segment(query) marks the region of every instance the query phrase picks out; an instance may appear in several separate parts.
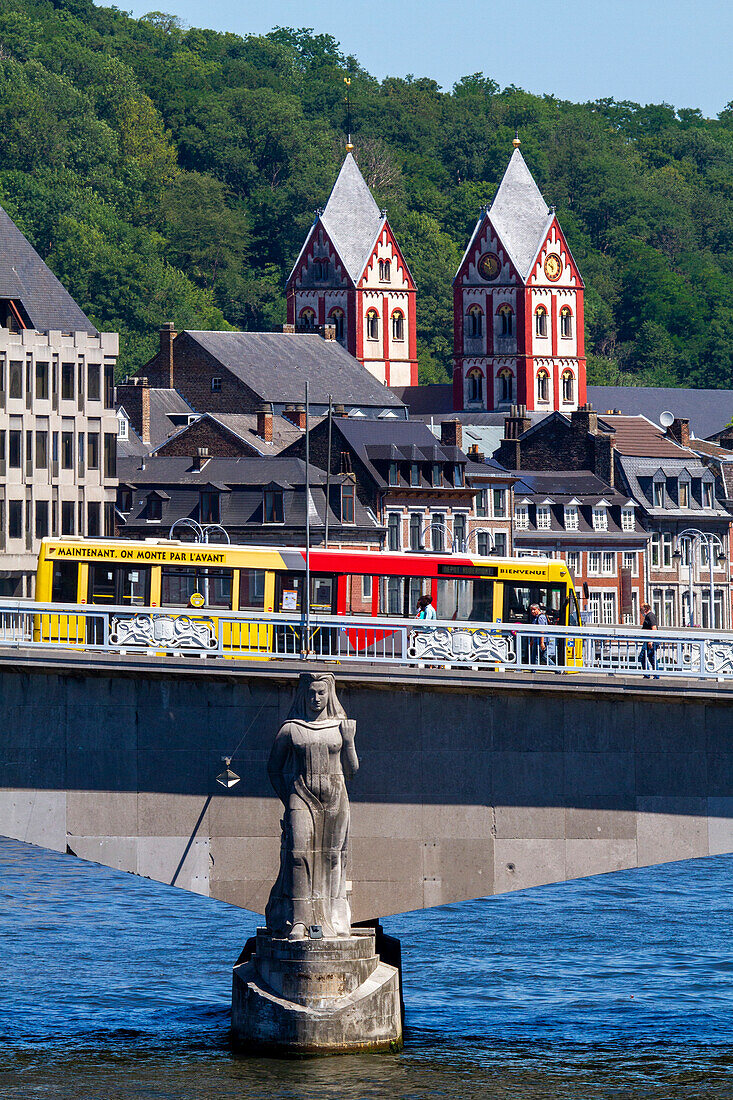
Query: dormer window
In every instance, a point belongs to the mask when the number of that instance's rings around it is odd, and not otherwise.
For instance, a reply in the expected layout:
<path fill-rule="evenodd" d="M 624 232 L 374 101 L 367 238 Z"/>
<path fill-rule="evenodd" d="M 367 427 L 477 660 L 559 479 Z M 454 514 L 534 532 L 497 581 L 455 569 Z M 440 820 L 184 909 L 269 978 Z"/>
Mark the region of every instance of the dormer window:
<path fill-rule="evenodd" d="M 341 486 L 341 520 L 342 524 L 355 524 L 355 487 L 353 483 L 346 483 Z"/>
<path fill-rule="evenodd" d="M 655 481 L 653 484 L 653 506 L 657 508 L 664 508 L 664 497 L 665 485 L 663 481 Z"/>
<path fill-rule="evenodd" d="M 621 511 L 621 525 L 622 531 L 627 532 L 634 531 L 635 526 L 634 509 L 630 507 L 623 507 Z"/>
<path fill-rule="evenodd" d="M 578 530 L 579 524 L 579 518 L 578 507 L 575 505 L 566 505 L 564 509 L 564 525 L 566 530 L 571 531 Z"/>
<path fill-rule="evenodd" d="M 389 486 L 397 486 L 399 481 L 398 472 L 398 467 L 397 462 L 389 462 L 388 481 Z"/>
<path fill-rule="evenodd" d="M 220 494 L 216 491 L 204 490 L 200 492 L 199 503 L 199 521 L 202 523 L 220 523 Z"/>
<path fill-rule="evenodd" d="M 690 487 L 689 482 L 681 480 L 679 482 L 679 507 L 682 508 L 688 509 L 690 505 Z"/>
<path fill-rule="evenodd" d="M 464 468 L 462 464 L 455 464 L 453 468 L 453 479 L 454 487 L 464 487 L 465 483 Z"/>
<path fill-rule="evenodd" d="M 418 463 L 411 463 L 410 468 L 410 483 L 411 487 L 419 487 L 420 483 L 420 472 Z"/>
<path fill-rule="evenodd" d="M 702 482 L 702 500 L 704 508 L 713 508 L 713 484 L 706 482 Z"/>
<path fill-rule="evenodd" d="M 126 513 L 130 512 L 132 507 L 132 491 L 128 488 L 120 487 L 118 491 L 117 504 L 119 511 Z"/>
<path fill-rule="evenodd" d="M 284 522 L 283 501 L 283 491 L 280 489 L 265 489 L 263 496 L 263 519 L 265 524 L 279 524 Z"/>
<path fill-rule="evenodd" d="M 117 412 L 118 426 L 118 440 L 128 440 L 129 436 L 129 422 L 124 412 L 121 410 Z"/>
<path fill-rule="evenodd" d="M 147 498 L 146 515 L 146 519 L 149 521 L 160 521 L 162 518 L 162 499 L 156 494 L 152 494 Z"/>
<path fill-rule="evenodd" d="M 518 530 L 526 530 L 529 526 L 529 509 L 527 504 L 515 504 L 514 514 L 515 528 Z"/>
<path fill-rule="evenodd" d="M 608 531 L 608 513 L 605 505 L 598 505 L 593 507 L 592 514 L 593 529 L 596 531 Z"/>
<path fill-rule="evenodd" d="M 442 487 L 442 472 L 440 464 L 434 463 L 432 466 L 431 482 L 433 487 Z"/>
<path fill-rule="evenodd" d="M 551 528 L 551 510 L 549 505 L 537 505 L 537 523 L 536 525 L 538 530 L 545 530 Z"/>

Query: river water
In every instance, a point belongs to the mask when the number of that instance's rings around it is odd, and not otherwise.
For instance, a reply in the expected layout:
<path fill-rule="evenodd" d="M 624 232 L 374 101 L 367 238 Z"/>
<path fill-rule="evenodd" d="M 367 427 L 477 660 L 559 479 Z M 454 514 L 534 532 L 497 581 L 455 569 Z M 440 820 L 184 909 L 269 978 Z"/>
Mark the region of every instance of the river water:
<path fill-rule="evenodd" d="M 431 910 L 383 921 L 386 930 L 402 939 L 407 1020 L 404 1054 L 283 1061 L 234 1057 L 227 1040 L 231 966 L 258 918 L 228 905 L 0 838 L 0 1096 L 21 1100 L 271 1100 L 336 1100 L 477 1098 L 666 1100 L 733 1097 L 733 857 L 719 857 L 621 873 Z"/>

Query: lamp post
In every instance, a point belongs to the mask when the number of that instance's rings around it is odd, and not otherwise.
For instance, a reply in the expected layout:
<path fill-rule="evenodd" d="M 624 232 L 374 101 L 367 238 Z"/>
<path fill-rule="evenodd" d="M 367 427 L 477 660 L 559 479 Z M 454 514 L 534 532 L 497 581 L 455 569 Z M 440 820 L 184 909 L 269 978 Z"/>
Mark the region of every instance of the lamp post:
<path fill-rule="evenodd" d="M 725 548 L 721 536 L 716 533 L 706 532 L 692 528 L 687 528 L 677 534 L 677 547 L 673 556 L 677 561 L 681 561 L 682 557 L 681 545 L 686 544 L 688 548 L 689 562 L 689 589 L 688 604 L 689 626 L 693 626 L 693 593 L 694 555 L 705 545 L 708 557 L 709 573 L 709 628 L 714 628 L 714 611 L 715 607 L 714 592 L 714 554 L 715 564 L 719 565 L 726 561 Z"/>
<path fill-rule="evenodd" d="M 190 528 L 194 533 L 194 543 L 207 544 L 210 540 L 209 536 L 213 532 L 218 532 L 223 535 L 228 545 L 231 541 L 228 532 L 221 524 L 215 523 L 204 525 L 189 517 L 184 517 L 174 521 L 169 530 L 169 539 L 172 539 L 175 528 L 181 526 Z"/>

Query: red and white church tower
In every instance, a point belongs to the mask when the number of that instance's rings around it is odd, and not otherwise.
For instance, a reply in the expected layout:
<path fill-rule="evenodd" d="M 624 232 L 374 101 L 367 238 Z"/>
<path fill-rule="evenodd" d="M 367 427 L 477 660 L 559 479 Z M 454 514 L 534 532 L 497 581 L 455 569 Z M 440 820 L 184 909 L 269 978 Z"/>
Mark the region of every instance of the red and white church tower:
<path fill-rule="evenodd" d="M 515 149 L 492 204 L 482 211 L 454 281 L 454 347 L 453 402 L 455 410 L 495 410 L 514 404 L 524 404 L 528 410 L 571 411 L 586 402 L 586 366 L 584 344 L 583 282 L 552 207 L 548 207 L 520 152 L 518 138 L 514 140 Z"/>
<path fill-rule="evenodd" d="M 389 386 L 417 385 L 416 319 L 415 314 L 416 287 L 384 212 L 380 211 L 350 151 L 345 159 L 324 211 L 319 211 L 286 284 L 288 323 L 300 331 L 316 331 L 321 325 L 334 325 L 337 340 L 381 382 Z"/>

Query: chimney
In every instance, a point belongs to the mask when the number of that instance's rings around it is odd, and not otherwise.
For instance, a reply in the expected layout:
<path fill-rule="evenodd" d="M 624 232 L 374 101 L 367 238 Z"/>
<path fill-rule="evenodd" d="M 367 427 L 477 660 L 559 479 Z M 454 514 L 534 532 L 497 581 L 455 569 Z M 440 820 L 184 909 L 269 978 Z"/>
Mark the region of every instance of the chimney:
<path fill-rule="evenodd" d="M 460 449 L 462 446 L 462 425 L 459 419 L 455 419 L 441 422 L 441 443 L 446 446 L 453 446 Z"/>
<path fill-rule="evenodd" d="M 598 415 L 593 409 L 591 404 L 586 404 L 571 413 L 571 423 L 578 426 L 590 434 L 596 435 L 598 431 L 597 423 Z"/>
<path fill-rule="evenodd" d="M 593 458 L 595 475 L 606 482 L 613 488 L 615 481 L 615 465 L 614 458 L 615 438 L 612 434 L 597 432 L 593 440 L 594 452 Z"/>
<path fill-rule="evenodd" d="M 293 335 L 296 331 L 296 327 L 294 324 L 284 323 L 282 326 L 282 330 L 283 334 Z"/>
<path fill-rule="evenodd" d="M 150 389 L 147 377 L 141 376 L 134 376 L 117 385 L 117 403 L 125 408 L 133 427 L 140 437 L 143 443 L 150 444 Z"/>
<path fill-rule="evenodd" d="M 531 427 L 531 419 L 526 416 L 526 405 L 511 405 L 509 416 L 505 417 L 505 427 L 504 438 L 507 440 L 514 440 L 519 439 L 521 435 Z"/>
<path fill-rule="evenodd" d="M 209 460 L 209 447 L 199 447 L 193 461 L 193 469 L 196 471 L 201 471 L 205 466 Z"/>
<path fill-rule="evenodd" d="M 272 405 L 268 403 L 264 403 L 257 409 L 257 423 L 256 434 L 267 443 L 272 443 L 273 439 L 273 414 Z"/>
<path fill-rule="evenodd" d="M 287 405 L 282 415 L 296 426 L 300 431 L 305 431 L 306 425 L 306 415 L 305 406 L 301 404 L 295 405 Z"/>
<path fill-rule="evenodd" d="M 319 332 L 323 339 L 327 341 L 335 341 L 336 337 L 336 329 L 334 324 L 325 324 L 319 327 Z"/>
<path fill-rule="evenodd" d="M 332 410 L 333 416 L 338 417 L 347 418 L 348 414 L 343 404 L 334 404 Z"/>
<path fill-rule="evenodd" d="M 474 462 L 481 463 L 485 461 L 485 454 L 479 450 L 478 444 L 473 444 L 469 446 L 467 453 L 468 457 Z"/>
<path fill-rule="evenodd" d="M 689 419 L 685 418 L 675 417 L 666 434 L 675 441 L 686 447 L 690 445 L 690 438 Z"/>
<path fill-rule="evenodd" d="M 160 354 L 168 373 L 168 388 L 174 389 L 173 374 L 174 363 L 173 360 L 173 344 L 176 334 L 173 323 L 167 322 L 160 328 Z"/>

